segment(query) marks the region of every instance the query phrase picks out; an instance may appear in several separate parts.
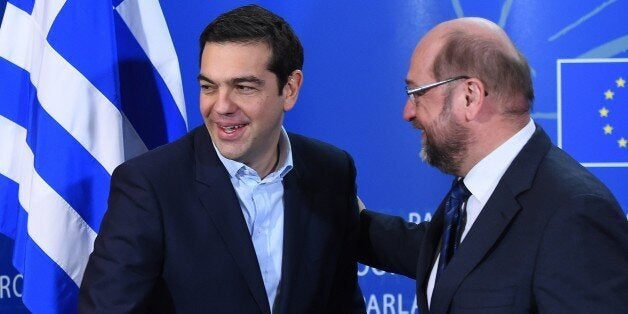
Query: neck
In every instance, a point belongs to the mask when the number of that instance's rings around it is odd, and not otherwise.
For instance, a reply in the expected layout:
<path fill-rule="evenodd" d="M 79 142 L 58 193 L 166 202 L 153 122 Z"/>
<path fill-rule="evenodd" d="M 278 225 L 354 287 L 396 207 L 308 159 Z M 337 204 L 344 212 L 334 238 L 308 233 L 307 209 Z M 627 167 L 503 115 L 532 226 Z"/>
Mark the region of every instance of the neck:
<path fill-rule="evenodd" d="M 280 139 L 277 144 L 277 149 L 276 147 L 275 154 L 274 163 L 270 164 L 262 171 L 258 171 L 258 175 L 263 179 L 264 178 L 270 174 L 276 171 L 278 167 L 280 158 L 280 145 L 281 139 Z"/>
<path fill-rule="evenodd" d="M 522 129 L 524 128 L 529 121 L 529 116 L 525 119 L 521 119 L 517 121 L 507 120 L 499 120 L 482 126 L 481 130 L 476 130 L 469 146 L 470 150 L 460 170 L 456 175 L 463 177 L 479 162 Z"/>

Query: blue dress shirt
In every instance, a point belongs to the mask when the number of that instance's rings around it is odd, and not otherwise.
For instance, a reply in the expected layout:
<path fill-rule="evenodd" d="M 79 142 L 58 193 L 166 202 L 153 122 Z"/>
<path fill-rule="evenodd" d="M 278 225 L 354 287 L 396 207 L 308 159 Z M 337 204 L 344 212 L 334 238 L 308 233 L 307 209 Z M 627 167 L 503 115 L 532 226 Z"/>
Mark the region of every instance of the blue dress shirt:
<path fill-rule="evenodd" d="M 237 194 L 242 211 L 250 233 L 260 268 L 270 306 L 273 308 L 281 278 L 281 270 L 283 247 L 284 213 L 283 195 L 284 191 L 282 182 L 284 177 L 293 167 L 291 146 L 286 131 L 282 128 L 279 146 L 280 155 L 277 169 L 262 180 L 255 170 L 242 163 L 225 158 L 215 147 L 218 156 L 230 175 L 231 182 Z"/>

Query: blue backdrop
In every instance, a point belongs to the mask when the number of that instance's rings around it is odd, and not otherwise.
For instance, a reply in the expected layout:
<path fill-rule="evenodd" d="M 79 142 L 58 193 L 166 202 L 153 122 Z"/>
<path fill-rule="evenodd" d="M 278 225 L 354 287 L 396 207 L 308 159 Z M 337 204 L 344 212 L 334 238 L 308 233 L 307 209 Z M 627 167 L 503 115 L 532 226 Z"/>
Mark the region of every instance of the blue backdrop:
<path fill-rule="evenodd" d="M 359 194 L 369 208 L 402 216 L 413 221 L 427 220 L 447 191 L 451 178 L 422 163 L 418 155 L 420 148 L 420 133 L 400 118 L 406 100 L 404 80 L 410 56 L 418 40 L 428 29 L 445 20 L 465 16 L 479 16 L 487 18 L 501 25 L 528 59 L 532 68 L 536 94 L 534 117 L 556 141 L 567 141 L 573 128 L 581 127 L 571 108 L 592 103 L 581 116 L 600 118 L 598 112 L 605 105 L 603 92 L 616 88 L 615 94 L 628 100 L 628 92 L 616 87 L 614 82 L 621 77 L 628 81 L 628 61 L 611 63 L 606 85 L 602 84 L 594 89 L 574 87 L 578 80 L 589 77 L 587 68 L 579 72 L 566 65 L 580 64 L 570 59 L 628 58 L 628 2 L 618 0 L 584 0 L 575 5 L 573 1 L 511 0 L 464 1 L 410 0 L 375 1 L 342 1 L 320 0 L 295 2 L 277 1 L 256 1 L 262 5 L 284 17 L 294 28 L 305 47 L 304 86 L 296 107 L 287 115 L 285 125 L 289 130 L 324 140 L 345 149 L 353 155 L 358 169 Z M 180 63 L 190 128 L 202 124 L 198 107 L 198 35 L 207 23 L 223 12 L 251 1 L 160 1 Z M 404 277 L 360 266 L 360 281 L 367 303 L 369 313 L 414 313 L 414 282 Z M 614 138 L 598 154 L 612 156 L 613 164 L 598 164 L 590 169 L 611 188 L 624 210 L 628 210 L 628 187 L 624 182 L 628 172 L 628 148 L 619 146 Z M 11 243 L 0 238 L 0 312 L 18 312 L 21 279 L 10 266 Z M 614 116 L 615 135 L 628 139 L 628 114 Z M 591 139 L 565 149 L 573 154 L 598 140 Z M 582 123 L 594 133 L 604 132 L 601 123 Z M 580 98 L 577 93 L 593 95 Z M 0 0 L 0 11 L 5 2 Z"/>

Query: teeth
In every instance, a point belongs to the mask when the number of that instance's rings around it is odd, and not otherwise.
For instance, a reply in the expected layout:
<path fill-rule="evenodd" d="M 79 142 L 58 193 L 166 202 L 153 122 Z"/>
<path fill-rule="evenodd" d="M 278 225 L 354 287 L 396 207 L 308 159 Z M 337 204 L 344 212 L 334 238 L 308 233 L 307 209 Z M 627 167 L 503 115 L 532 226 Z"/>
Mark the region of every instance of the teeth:
<path fill-rule="evenodd" d="M 235 132 L 235 130 L 236 130 L 242 127 L 242 125 L 235 125 L 237 126 L 233 126 L 223 127 L 223 129 L 224 131 L 229 134 Z"/>

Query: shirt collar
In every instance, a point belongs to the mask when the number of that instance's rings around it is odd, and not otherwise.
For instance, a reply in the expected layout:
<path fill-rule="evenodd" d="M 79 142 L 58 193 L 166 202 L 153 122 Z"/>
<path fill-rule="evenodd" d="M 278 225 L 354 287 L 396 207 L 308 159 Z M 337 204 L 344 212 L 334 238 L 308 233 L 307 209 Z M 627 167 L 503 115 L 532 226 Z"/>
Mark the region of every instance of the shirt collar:
<path fill-rule="evenodd" d="M 293 167 L 293 161 L 290 140 L 284 127 L 282 125 L 279 143 L 279 149 L 280 153 L 278 166 L 276 171 L 268 175 L 268 177 L 275 177 L 277 172 L 282 179 Z M 243 163 L 229 159 L 223 156 L 217 148 L 215 143 L 211 142 L 220 160 L 225 167 L 231 177 L 235 178 L 242 169 L 254 172 L 256 171 Z"/>
<path fill-rule="evenodd" d="M 532 136 L 536 128 L 531 118 L 528 124 L 509 139 L 485 157 L 472 168 L 464 179 L 465 185 L 474 196 L 484 205 L 485 205 L 503 175 L 514 159 Z"/>

